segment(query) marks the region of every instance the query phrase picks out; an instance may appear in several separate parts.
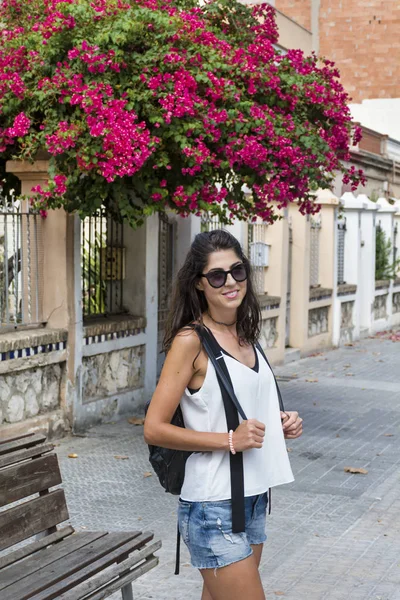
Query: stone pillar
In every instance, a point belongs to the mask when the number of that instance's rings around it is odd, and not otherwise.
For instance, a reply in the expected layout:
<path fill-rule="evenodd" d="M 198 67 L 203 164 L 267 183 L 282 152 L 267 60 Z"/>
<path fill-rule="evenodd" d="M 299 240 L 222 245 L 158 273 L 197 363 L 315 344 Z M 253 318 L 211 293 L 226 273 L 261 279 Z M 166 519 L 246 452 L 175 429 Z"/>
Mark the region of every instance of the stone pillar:
<path fill-rule="evenodd" d="M 123 223 L 123 243 L 125 250 L 125 278 L 123 284 L 123 305 L 130 315 L 141 316 L 145 316 L 146 310 L 146 300 L 144 292 L 146 285 L 146 235 L 147 227 L 144 225 L 135 230 L 127 223 Z"/>
<path fill-rule="evenodd" d="M 330 190 L 319 190 L 316 194 L 316 202 L 321 205 L 319 217 L 321 221 L 321 225 L 319 249 L 319 279 L 317 288 L 310 290 L 310 255 L 311 233 L 311 218 L 300 213 L 296 204 L 289 207 L 289 214 L 292 220 L 293 235 L 290 324 L 289 345 L 300 350 L 303 355 L 332 345 L 333 318 L 332 313 L 332 297 L 336 289 L 336 239 L 335 234 L 338 199 Z M 315 332 L 314 322 L 315 317 L 318 321 Z"/>
<path fill-rule="evenodd" d="M 341 198 L 341 205 L 343 212 L 340 220 L 345 221 L 346 227 L 344 238 L 344 282 L 340 282 L 334 295 L 333 324 L 333 345 L 352 341 L 359 338 L 360 332 L 360 309 L 359 305 L 360 297 L 359 283 L 360 279 L 361 251 L 361 212 L 364 207 L 363 200 L 355 197 L 353 193 L 347 191 Z M 335 226 L 337 240 L 338 238 L 338 222 Z M 337 284 L 337 267 L 335 277 Z"/>
<path fill-rule="evenodd" d="M 40 312 L 43 321 L 49 328 L 67 328 L 68 320 L 67 297 L 68 288 L 66 268 L 66 214 L 64 210 L 58 209 L 49 211 L 46 219 L 41 221 L 41 244 L 43 261 L 39 268 L 42 275 L 41 287 L 42 291 L 42 304 Z M 33 163 L 25 161 L 8 161 L 6 167 L 7 172 L 11 172 L 21 180 L 22 194 L 28 196 L 32 195 L 32 187 L 39 185 L 46 186 L 47 182 L 49 164 L 47 160 L 38 160 Z"/>
<path fill-rule="evenodd" d="M 147 218 L 145 224 L 146 241 L 145 252 L 146 259 L 145 263 L 146 267 L 145 294 L 146 338 L 145 373 L 145 379 L 144 384 L 146 398 L 150 399 L 156 386 L 157 377 L 158 343 L 158 257 L 159 235 L 159 222 L 158 215 L 156 214 Z"/>
<path fill-rule="evenodd" d="M 176 222 L 177 222 L 176 257 L 176 265 L 175 263 L 176 270 L 179 270 L 183 263 L 190 246 L 196 236 L 201 230 L 201 218 L 194 215 L 190 215 L 185 218 L 178 216 Z"/>
<path fill-rule="evenodd" d="M 393 282 L 392 309 L 392 319 L 391 326 L 398 326 L 400 323 L 400 268 L 398 265 L 396 273 L 396 277 Z M 394 214 L 394 228 L 393 237 L 394 259 L 397 262 L 400 258 L 400 200 L 396 200 L 394 206 L 396 210 Z"/>
<path fill-rule="evenodd" d="M 82 374 L 83 352 L 83 326 L 82 303 L 81 270 L 81 248 L 80 243 L 81 221 L 78 215 L 67 215 L 67 269 L 68 291 L 67 297 L 69 318 L 68 327 L 67 379 L 65 397 L 61 399 L 73 430 L 80 428 L 80 415 L 82 403 Z"/>
<path fill-rule="evenodd" d="M 296 204 L 292 204 L 289 208 L 289 218 L 291 219 L 293 235 L 292 252 L 291 297 L 290 310 L 290 318 L 289 347 L 301 349 L 306 345 L 308 329 L 308 311 L 310 284 L 310 221 L 309 216 L 305 216 L 300 213 Z"/>
<path fill-rule="evenodd" d="M 286 322 L 287 301 L 289 260 L 289 233 L 288 218 L 282 218 L 266 228 L 266 243 L 270 245 L 269 265 L 266 270 L 265 280 L 265 284 L 268 296 L 279 297 L 280 299 L 277 329 L 278 338 L 275 348 L 268 350 L 268 356 L 274 364 L 283 362 L 285 354 Z"/>
<path fill-rule="evenodd" d="M 370 334 L 372 330 L 375 290 L 375 230 L 376 212 L 378 208 L 377 204 L 373 202 L 364 194 L 358 194 L 357 199 L 363 203 L 363 208 L 361 214 L 361 239 L 360 243 L 361 249 L 359 279 L 358 283 L 359 301 L 360 337 Z"/>
<path fill-rule="evenodd" d="M 385 197 L 380 197 L 377 201 L 378 210 L 376 217 L 376 224 L 380 225 L 385 234 L 385 240 L 390 240 L 392 249 L 389 259 L 391 265 L 393 261 L 393 244 L 394 222 L 394 213 L 397 212 L 397 208 L 388 202 Z M 390 279 L 387 296 L 386 306 L 387 326 L 390 326 L 393 312 L 392 300 L 393 292 L 393 279 Z"/>
<path fill-rule="evenodd" d="M 317 201 L 321 206 L 321 220 L 322 224 L 320 246 L 320 263 L 319 267 L 321 287 L 330 289 L 335 291 L 336 283 L 336 227 L 337 211 L 339 204 L 339 199 L 329 190 L 319 190 L 317 194 Z"/>

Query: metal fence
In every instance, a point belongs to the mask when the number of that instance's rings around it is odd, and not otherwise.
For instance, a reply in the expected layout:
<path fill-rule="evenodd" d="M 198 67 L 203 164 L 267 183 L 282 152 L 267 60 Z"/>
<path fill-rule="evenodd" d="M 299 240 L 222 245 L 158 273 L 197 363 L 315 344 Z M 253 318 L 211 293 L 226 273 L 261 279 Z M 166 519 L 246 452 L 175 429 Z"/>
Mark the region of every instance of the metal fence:
<path fill-rule="evenodd" d="M 319 283 L 319 267 L 320 245 L 320 240 L 321 222 L 315 219 L 311 219 L 310 244 L 310 287 L 318 287 Z"/>
<path fill-rule="evenodd" d="M 221 223 L 218 215 L 214 215 L 211 213 L 203 212 L 201 216 L 201 232 L 206 232 L 215 230 L 220 229 L 224 229 L 224 225 Z"/>
<path fill-rule="evenodd" d="M 337 259 L 337 284 L 340 285 L 345 283 L 344 276 L 345 250 L 346 223 L 346 219 L 338 221 L 338 230 Z"/>
<path fill-rule="evenodd" d="M 0 197 L 0 326 L 3 331 L 14 328 L 39 325 L 42 319 L 41 310 L 42 296 L 40 283 L 42 279 L 41 274 L 43 263 L 41 240 L 41 217 L 31 210 L 28 203 L 17 200 Z"/>
<path fill-rule="evenodd" d="M 81 254 L 82 278 L 81 282 L 83 313 L 84 318 L 124 313 L 123 303 L 123 289 L 125 274 L 125 257 L 123 224 L 117 222 L 103 209 L 92 216 L 82 220 L 81 229 Z"/>
<path fill-rule="evenodd" d="M 174 237 L 175 229 L 173 224 L 165 213 L 159 213 L 159 250 L 158 273 L 158 325 L 159 331 L 163 331 L 169 310 L 171 296 L 171 291 L 173 275 L 174 255 Z"/>
<path fill-rule="evenodd" d="M 265 240 L 266 240 L 267 225 L 264 222 L 248 223 L 248 238 L 247 253 L 253 269 L 253 278 L 256 294 L 265 294 L 265 269 L 268 265 L 268 261 L 269 247 Z"/>

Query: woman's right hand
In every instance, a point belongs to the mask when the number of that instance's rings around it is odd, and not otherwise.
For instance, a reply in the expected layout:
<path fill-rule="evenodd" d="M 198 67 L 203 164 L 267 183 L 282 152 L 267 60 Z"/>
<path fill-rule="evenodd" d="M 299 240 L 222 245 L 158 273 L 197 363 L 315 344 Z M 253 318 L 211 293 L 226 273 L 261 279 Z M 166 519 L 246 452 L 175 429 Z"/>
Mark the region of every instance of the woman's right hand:
<path fill-rule="evenodd" d="M 261 448 L 263 444 L 265 433 L 265 424 L 255 419 L 250 419 L 242 422 L 234 432 L 232 438 L 233 446 L 235 451 L 240 452 L 253 448 Z"/>

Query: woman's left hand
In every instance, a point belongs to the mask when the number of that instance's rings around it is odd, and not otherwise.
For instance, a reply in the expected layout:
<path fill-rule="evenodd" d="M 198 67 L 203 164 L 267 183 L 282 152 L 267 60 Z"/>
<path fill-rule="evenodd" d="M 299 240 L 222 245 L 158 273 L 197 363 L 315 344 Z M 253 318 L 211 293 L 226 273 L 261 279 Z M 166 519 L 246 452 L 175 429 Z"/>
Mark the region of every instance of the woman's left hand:
<path fill-rule="evenodd" d="M 285 439 L 294 439 L 300 437 L 302 433 L 302 425 L 303 419 L 299 418 L 298 412 L 292 411 L 281 412 L 282 425 Z"/>

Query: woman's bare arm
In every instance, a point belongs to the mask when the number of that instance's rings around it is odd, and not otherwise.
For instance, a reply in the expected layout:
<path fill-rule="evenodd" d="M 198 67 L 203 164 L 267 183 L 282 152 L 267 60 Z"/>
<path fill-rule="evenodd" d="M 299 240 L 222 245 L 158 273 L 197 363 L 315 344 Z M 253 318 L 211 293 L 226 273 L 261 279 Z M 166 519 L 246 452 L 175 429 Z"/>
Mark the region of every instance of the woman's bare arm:
<path fill-rule="evenodd" d="M 144 435 L 146 443 L 168 448 L 192 451 L 202 451 L 229 450 L 228 433 L 199 432 L 175 426 L 170 423 L 183 394 L 185 389 L 194 375 L 207 368 L 207 364 L 203 352 L 199 355 L 201 348 L 200 340 L 195 332 L 182 332 L 176 336 L 170 350 L 167 355 L 160 379 L 151 401 L 146 417 L 144 429 Z"/>

